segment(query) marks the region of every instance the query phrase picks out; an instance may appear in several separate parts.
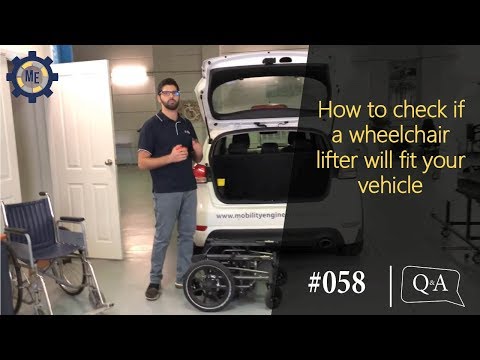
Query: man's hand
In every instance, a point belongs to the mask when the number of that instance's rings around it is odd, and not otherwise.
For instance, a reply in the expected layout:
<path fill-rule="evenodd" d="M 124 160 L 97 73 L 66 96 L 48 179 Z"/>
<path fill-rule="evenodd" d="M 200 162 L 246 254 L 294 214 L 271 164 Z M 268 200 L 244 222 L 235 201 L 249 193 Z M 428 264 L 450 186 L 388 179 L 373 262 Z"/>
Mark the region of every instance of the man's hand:
<path fill-rule="evenodd" d="M 199 163 L 202 161 L 203 157 L 203 150 L 202 146 L 198 140 L 199 139 L 192 139 L 193 156 L 193 160 L 197 163 Z"/>
<path fill-rule="evenodd" d="M 197 139 L 192 139 L 192 145 L 193 149 L 196 154 L 201 154 L 202 152 L 202 146 Z"/>
<path fill-rule="evenodd" d="M 172 150 L 170 154 L 170 161 L 173 163 L 180 162 L 186 160 L 188 156 L 188 149 L 185 147 L 181 145 L 176 145 Z"/>

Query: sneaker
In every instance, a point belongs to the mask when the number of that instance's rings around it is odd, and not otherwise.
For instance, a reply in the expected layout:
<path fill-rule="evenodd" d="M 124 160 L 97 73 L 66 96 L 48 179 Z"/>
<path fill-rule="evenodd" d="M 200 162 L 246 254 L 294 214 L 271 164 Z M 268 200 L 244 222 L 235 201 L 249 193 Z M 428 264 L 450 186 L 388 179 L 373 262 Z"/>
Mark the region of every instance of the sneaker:
<path fill-rule="evenodd" d="M 182 289 L 183 288 L 183 284 L 178 282 L 175 282 L 175 287 L 178 289 Z"/>
<path fill-rule="evenodd" d="M 149 284 L 149 285 L 145 293 L 145 295 L 146 299 L 152 301 L 157 300 L 160 296 L 160 285 L 158 284 Z"/>

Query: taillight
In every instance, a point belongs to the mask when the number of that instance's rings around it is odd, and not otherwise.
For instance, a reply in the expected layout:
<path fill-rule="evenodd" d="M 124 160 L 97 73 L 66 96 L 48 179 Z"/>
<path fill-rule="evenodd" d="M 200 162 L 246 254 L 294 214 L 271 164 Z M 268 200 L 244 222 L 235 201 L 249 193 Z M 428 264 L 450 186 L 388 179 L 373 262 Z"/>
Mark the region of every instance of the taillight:
<path fill-rule="evenodd" d="M 196 230 L 199 231 L 206 231 L 207 227 L 207 226 L 200 225 L 196 225 Z"/>
<path fill-rule="evenodd" d="M 207 181 L 207 169 L 205 165 L 197 164 L 193 167 L 193 173 L 197 183 L 206 183 Z"/>

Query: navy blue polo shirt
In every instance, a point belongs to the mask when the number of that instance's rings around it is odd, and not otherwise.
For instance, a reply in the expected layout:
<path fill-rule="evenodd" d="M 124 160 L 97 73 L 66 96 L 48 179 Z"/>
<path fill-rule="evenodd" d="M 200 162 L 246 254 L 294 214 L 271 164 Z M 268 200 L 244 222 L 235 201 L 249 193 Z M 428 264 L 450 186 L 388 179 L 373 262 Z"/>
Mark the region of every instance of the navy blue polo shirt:
<path fill-rule="evenodd" d="M 197 139 L 196 133 L 190 121 L 179 116 L 176 122 L 160 112 L 155 115 L 144 123 L 139 136 L 138 149 L 148 151 L 153 159 L 170 154 L 173 148 L 178 144 L 188 147 L 190 155 L 186 160 L 179 162 L 170 164 L 151 170 L 150 171 L 152 179 L 154 193 L 184 192 L 193 190 L 197 188 L 196 182 L 192 168 L 192 157 L 191 153 L 193 152 L 192 139 Z"/>

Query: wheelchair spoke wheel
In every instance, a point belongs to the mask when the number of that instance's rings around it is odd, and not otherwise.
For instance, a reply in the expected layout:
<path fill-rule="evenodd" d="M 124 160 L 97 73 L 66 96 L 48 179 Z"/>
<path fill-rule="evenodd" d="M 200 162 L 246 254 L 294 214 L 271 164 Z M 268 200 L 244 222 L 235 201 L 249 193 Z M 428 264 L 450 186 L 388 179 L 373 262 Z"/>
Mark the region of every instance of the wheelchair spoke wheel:
<path fill-rule="evenodd" d="M 267 293 L 265 297 L 265 303 L 268 309 L 275 309 L 280 305 L 282 298 L 282 292 L 281 288 L 277 286 L 273 290 L 272 288 L 268 289 Z"/>
<path fill-rule="evenodd" d="M 276 285 L 278 286 L 282 286 L 286 284 L 288 279 L 288 277 L 287 273 L 283 268 L 279 267 L 277 268 L 276 277 Z"/>
<path fill-rule="evenodd" d="M 86 275 L 86 264 L 82 260 L 80 252 L 80 256 L 76 255 L 60 258 L 56 259 L 54 269 L 55 275 L 63 282 L 58 282 L 59 286 L 69 295 L 77 295 L 81 293 L 85 287 L 87 282 Z"/>
<path fill-rule="evenodd" d="M 222 264 L 218 262 L 210 260 L 203 260 L 193 264 L 185 275 L 184 288 L 184 293 L 187 299 L 193 306 L 202 311 L 209 312 L 218 311 L 226 307 L 233 297 L 234 293 L 234 279 L 229 269 Z"/>
<path fill-rule="evenodd" d="M 13 309 L 15 314 L 18 313 L 22 304 L 23 296 L 23 282 L 22 277 L 21 268 L 15 255 L 14 254 L 12 249 L 7 245 L 8 253 L 8 265 L 10 282 L 11 282 L 12 291 Z"/>

